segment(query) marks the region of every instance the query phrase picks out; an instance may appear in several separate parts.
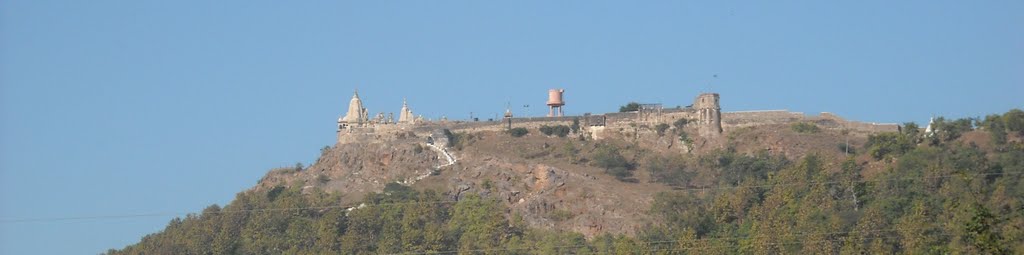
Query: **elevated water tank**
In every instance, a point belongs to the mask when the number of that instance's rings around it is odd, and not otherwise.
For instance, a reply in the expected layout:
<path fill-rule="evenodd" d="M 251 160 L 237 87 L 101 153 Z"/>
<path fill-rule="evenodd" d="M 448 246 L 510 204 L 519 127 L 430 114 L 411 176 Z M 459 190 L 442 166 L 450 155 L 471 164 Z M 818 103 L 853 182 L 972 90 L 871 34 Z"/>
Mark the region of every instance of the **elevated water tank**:
<path fill-rule="evenodd" d="M 564 89 L 550 89 L 549 92 L 549 98 L 546 104 L 549 106 L 561 106 L 565 105 L 565 101 L 564 103 L 563 98 Z"/>

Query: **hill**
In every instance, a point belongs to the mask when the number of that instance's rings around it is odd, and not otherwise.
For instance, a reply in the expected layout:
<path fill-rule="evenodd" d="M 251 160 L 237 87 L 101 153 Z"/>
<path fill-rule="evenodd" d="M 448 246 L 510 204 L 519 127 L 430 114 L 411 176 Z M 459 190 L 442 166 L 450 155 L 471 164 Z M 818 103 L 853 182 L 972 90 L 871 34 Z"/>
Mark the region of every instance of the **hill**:
<path fill-rule="evenodd" d="M 835 254 L 921 253 L 1019 253 L 1024 250 L 1024 143 L 1024 112 L 1016 110 L 982 119 L 935 120 L 929 133 L 912 124 L 904 124 L 899 132 L 853 132 L 821 122 L 795 121 L 731 127 L 718 138 L 699 137 L 697 127 L 685 125 L 665 127 L 637 125 L 631 130 L 610 130 L 597 139 L 572 132 L 562 135 L 550 126 L 527 128 L 523 136 L 495 130 L 447 131 L 443 146 L 427 143 L 425 137 L 407 133 L 369 143 L 343 143 L 324 149 L 320 159 L 311 167 L 276 169 L 223 208 L 214 204 L 201 213 L 170 221 L 166 229 L 111 254 L 417 253 L 554 254 L 576 253 L 657 254 L 696 253 L 788 253 Z"/>

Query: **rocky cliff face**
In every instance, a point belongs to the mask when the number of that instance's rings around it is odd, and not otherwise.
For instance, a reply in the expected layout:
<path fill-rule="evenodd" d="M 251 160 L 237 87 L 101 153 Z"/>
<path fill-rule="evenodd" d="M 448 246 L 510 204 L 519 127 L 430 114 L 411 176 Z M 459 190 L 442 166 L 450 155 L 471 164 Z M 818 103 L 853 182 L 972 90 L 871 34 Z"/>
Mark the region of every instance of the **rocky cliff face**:
<path fill-rule="evenodd" d="M 301 186 L 305 189 L 319 188 L 331 192 L 342 194 L 342 205 L 353 206 L 369 192 L 381 192 L 387 183 L 401 183 L 421 190 L 430 189 L 444 193 L 454 201 L 472 193 L 496 199 L 509 205 L 508 216 L 517 215 L 530 227 L 576 231 L 591 236 L 602 233 L 631 234 L 648 222 L 646 212 L 654 193 L 665 189 L 661 187 L 651 188 L 649 184 L 624 183 L 602 173 L 602 170 L 582 164 L 574 164 L 523 159 L 519 154 L 501 152 L 500 146 L 481 142 L 451 153 L 458 161 L 451 165 L 441 150 L 449 150 L 424 144 L 422 139 L 409 138 L 377 143 L 359 143 L 341 144 L 325 150 L 315 164 L 305 169 L 278 169 L 267 174 L 254 189 L 268 189 L 278 185 Z M 486 135 L 480 134 L 476 139 L 490 138 L 508 136 L 495 132 Z M 522 146 L 533 146 L 528 141 Z"/>
<path fill-rule="evenodd" d="M 575 231 L 590 237 L 601 233 L 624 234 L 632 234 L 647 222 L 648 216 L 644 213 L 650 206 L 652 196 L 646 193 L 647 189 L 633 190 L 623 187 L 637 184 L 628 184 L 575 167 L 566 168 L 542 163 L 519 162 L 498 156 L 478 155 L 467 152 L 464 156 L 478 159 L 461 161 L 455 167 L 416 184 L 422 187 L 445 187 L 452 198 L 457 199 L 471 193 L 495 198 L 509 205 L 510 214 L 520 215 L 526 224 L 532 227 L 544 229 L 554 229 Z"/>
<path fill-rule="evenodd" d="M 316 163 L 303 170 L 281 169 L 270 171 L 254 189 L 264 189 L 279 185 L 300 185 L 305 189 L 317 187 L 329 192 L 340 193 L 344 199 L 341 203 L 347 205 L 352 202 L 360 200 L 367 193 L 381 191 L 386 183 L 393 182 L 404 182 L 418 176 L 429 175 L 438 166 L 442 156 L 424 145 L 419 144 L 417 139 L 403 139 L 385 143 L 357 143 L 343 144 L 324 150 Z"/>

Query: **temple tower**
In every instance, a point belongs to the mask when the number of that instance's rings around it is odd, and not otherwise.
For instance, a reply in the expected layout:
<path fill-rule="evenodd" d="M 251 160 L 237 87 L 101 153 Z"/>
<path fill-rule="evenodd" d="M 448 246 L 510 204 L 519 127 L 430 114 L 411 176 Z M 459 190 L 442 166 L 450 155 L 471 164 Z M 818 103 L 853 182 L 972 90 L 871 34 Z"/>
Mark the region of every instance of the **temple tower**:
<path fill-rule="evenodd" d="M 367 121 L 367 112 L 362 103 L 356 90 L 350 102 L 348 110 L 345 116 L 342 120 L 350 124 L 361 124 Z"/>
<path fill-rule="evenodd" d="M 403 103 L 399 116 L 398 123 L 407 124 L 413 124 L 415 121 L 415 117 L 410 107 L 409 108 L 406 101 L 403 97 Z"/>
<path fill-rule="evenodd" d="M 721 124 L 721 110 L 719 102 L 719 94 L 715 93 L 703 93 L 696 98 L 693 107 L 697 110 L 698 118 L 698 131 L 700 136 L 708 138 L 718 136 L 723 132 Z"/>
<path fill-rule="evenodd" d="M 351 127 L 360 127 L 364 125 L 369 121 L 368 116 L 368 112 L 363 106 L 361 100 L 358 95 L 358 91 L 355 91 L 353 96 L 349 103 L 349 107 L 344 117 L 338 118 L 338 132 Z"/>

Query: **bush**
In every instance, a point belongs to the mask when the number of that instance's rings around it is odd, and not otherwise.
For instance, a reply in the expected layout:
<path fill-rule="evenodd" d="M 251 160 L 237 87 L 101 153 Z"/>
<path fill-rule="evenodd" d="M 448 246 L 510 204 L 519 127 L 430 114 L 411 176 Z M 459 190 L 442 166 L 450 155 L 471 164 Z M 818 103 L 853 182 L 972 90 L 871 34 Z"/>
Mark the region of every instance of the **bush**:
<path fill-rule="evenodd" d="M 688 143 L 688 144 L 693 142 L 691 138 L 689 138 L 688 134 L 685 132 L 680 132 L 679 134 L 679 138 L 681 142 L 683 142 Z"/>
<path fill-rule="evenodd" d="M 542 133 L 548 136 L 555 135 L 559 137 L 565 137 L 571 132 L 571 128 L 568 126 L 562 125 L 550 126 L 544 125 L 539 128 L 539 129 Z"/>
<path fill-rule="evenodd" d="M 629 102 L 629 103 L 625 105 L 620 107 L 619 112 L 634 112 L 639 110 L 640 106 L 640 104 L 636 102 Z"/>
<path fill-rule="evenodd" d="M 847 152 L 851 154 L 856 154 L 856 151 L 854 146 L 853 145 L 849 145 L 845 143 L 838 143 L 837 146 L 838 150 L 845 153 Z"/>
<path fill-rule="evenodd" d="M 573 218 L 574 216 L 572 213 L 566 210 L 559 209 L 557 210 L 551 211 L 548 216 L 551 220 L 558 221 L 564 221 Z"/>
<path fill-rule="evenodd" d="M 690 121 L 690 120 L 685 118 L 681 118 L 681 119 L 675 121 L 672 125 L 677 129 L 681 129 L 685 127 Z"/>
<path fill-rule="evenodd" d="M 660 136 L 664 135 L 665 131 L 670 127 L 668 124 L 662 123 L 655 126 L 655 129 L 658 135 Z"/>
<path fill-rule="evenodd" d="M 794 132 L 801 133 L 816 133 L 820 132 L 820 128 L 816 125 L 812 123 L 802 122 L 797 122 L 799 123 L 795 123 L 791 124 L 791 128 Z"/>
<path fill-rule="evenodd" d="M 516 127 L 518 128 L 513 128 L 507 131 L 511 136 L 516 137 L 521 137 L 526 135 L 530 132 L 525 128 L 521 127 Z"/>
<path fill-rule="evenodd" d="M 471 134 L 468 134 L 464 132 L 454 133 L 447 129 L 443 130 L 445 136 L 448 138 L 448 147 L 454 148 L 460 150 L 466 145 L 471 144 L 471 140 L 475 137 Z"/>

